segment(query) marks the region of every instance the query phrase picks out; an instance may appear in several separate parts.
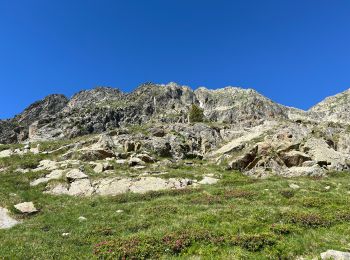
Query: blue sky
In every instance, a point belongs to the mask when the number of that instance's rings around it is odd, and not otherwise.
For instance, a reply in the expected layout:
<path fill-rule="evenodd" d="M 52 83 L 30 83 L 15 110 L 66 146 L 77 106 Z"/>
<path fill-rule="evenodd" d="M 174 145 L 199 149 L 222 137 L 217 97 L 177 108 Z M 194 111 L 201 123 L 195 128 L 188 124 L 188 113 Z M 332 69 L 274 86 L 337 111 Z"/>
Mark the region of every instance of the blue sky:
<path fill-rule="evenodd" d="M 200 86 L 218 88 L 230 85 L 255 89 L 275 101 L 290 106 L 306 109 L 328 96 L 350 88 L 350 1 L 346 0 L 184 0 L 93 0 L 61 0 L 57 1 L 37 0 L 0 0 L 0 118 L 8 118 L 20 112 L 31 103 L 53 93 L 61 93 L 69 96 L 78 91 L 100 85 L 116 87 L 128 92 L 143 82 L 165 83 L 173 81 L 196 88 Z"/>

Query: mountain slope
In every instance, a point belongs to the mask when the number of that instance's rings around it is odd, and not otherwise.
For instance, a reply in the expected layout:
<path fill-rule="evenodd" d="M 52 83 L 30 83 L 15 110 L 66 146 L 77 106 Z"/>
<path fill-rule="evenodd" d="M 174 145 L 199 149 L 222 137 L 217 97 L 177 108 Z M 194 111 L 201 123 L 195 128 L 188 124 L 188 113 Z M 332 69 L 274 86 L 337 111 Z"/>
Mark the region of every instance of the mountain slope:
<path fill-rule="evenodd" d="M 330 121 L 349 124 L 350 122 L 350 89 L 347 90 L 334 96 L 328 97 L 319 103 L 312 107 L 309 111 L 317 114 L 320 119 Z"/>

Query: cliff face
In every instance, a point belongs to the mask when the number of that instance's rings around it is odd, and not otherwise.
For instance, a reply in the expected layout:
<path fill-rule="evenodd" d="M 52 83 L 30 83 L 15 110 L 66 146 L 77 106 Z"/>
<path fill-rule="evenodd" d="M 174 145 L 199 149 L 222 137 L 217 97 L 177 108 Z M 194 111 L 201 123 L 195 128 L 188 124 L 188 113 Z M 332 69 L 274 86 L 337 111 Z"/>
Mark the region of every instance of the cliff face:
<path fill-rule="evenodd" d="M 90 90 L 81 91 L 69 99 L 62 95 L 51 95 L 42 100 L 35 102 L 13 119 L 0 122 L 0 143 L 10 143 L 24 141 L 28 139 L 33 140 L 68 138 L 94 133 L 100 133 L 123 126 L 135 124 L 142 124 L 150 122 L 158 123 L 187 123 L 188 112 L 191 106 L 195 104 L 202 108 L 207 122 L 215 122 L 244 127 L 252 127 L 260 124 L 267 120 L 285 120 L 294 121 L 301 118 L 305 121 L 311 120 L 316 121 L 325 120 L 346 123 L 350 122 L 349 113 L 349 90 L 323 101 L 306 112 L 278 104 L 263 96 L 254 90 L 234 87 L 212 90 L 201 87 L 194 91 L 188 87 L 172 83 L 161 85 L 148 83 L 140 86 L 130 93 L 124 93 L 117 89 L 106 87 L 100 87 Z"/>

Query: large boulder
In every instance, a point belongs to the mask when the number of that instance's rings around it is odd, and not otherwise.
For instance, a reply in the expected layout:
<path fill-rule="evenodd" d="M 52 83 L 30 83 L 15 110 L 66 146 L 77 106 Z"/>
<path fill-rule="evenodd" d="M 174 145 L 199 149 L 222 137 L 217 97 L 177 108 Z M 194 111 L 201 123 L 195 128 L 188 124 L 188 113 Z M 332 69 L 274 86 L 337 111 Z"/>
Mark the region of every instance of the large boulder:
<path fill-rule="evenodd" d="M 233 170 L 237 170 L 241 171 L 247 168 L 249 164 L 251 164 L 257 156 L 258 146 L 253 147 L 255 148 L 249 150 L 245 153 L 244 154 L 237 157 L 230 161 L 228 165 L 228 168 Z"/>
<path fill-rule="evenodd" d="M 300 166 L 306 161 L 311 161 L 311 157 L 303 152 L 293 150 L 285 153 L 282 153 L 280 156 L 284 162 L 287 167 Z"/>
<path fill-rule="evenodd" d="M 318 138 L 309 138 L 305 143 L 303 148 L 305 152 L 307 152 L 312 158 L 312 159 L 320 164 L 330 165 L 329 169 L 330 168 L 335 168 L 339 170 L 349 169 L 350 155 L 339 152 L 330 147 L 328 143 L 324 139 Z"/>

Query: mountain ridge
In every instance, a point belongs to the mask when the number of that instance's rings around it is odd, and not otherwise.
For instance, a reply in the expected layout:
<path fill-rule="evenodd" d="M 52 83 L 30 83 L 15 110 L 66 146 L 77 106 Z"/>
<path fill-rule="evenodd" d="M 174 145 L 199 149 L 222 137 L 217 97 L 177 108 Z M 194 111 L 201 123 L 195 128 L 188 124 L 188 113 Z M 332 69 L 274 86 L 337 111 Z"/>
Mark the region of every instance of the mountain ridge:
<path fill-rule="evenodd" d="M 349 110 L 347 103 L 349 93 L 349 89 L 332 97 L 328 97 L 308 110 L 304 110 L 282 105 L 264 96 L 254 89 L 229 86 L 218 89 L 211 89 L 204 87 L 200 87 L 194 90 L 187 86 L 171 82 L 167 84 L 160 84 L 148 83 L 142 84 L 130 92 L 124 92 L 118 88 L 106 87 L 99 87 L 80 91 L 68 98 L 61 94 L 53 94 L 31 104 L 21 113 L 10 119 L 0 121 L 0 143 L 22 142 L 29 139 L 40 139 L 40 136 L 33 137 L 33 133 L 41 129 L 46 134 L 42 134 L 43 139 L 69 138 L 92 133 L 99 133 L 128 124 L 141 124 L 152 121 L 159 122 L 186 122 L 188 112 L 192 104 L 198 105 L 203 110 L 205 118 L 210 122 L 217 122 L 231 124 L 239 124 L 249 127 L 260 124 L 265 120 L 316 121 L 328 121 L 346 124 L 350 123 L 350 117 L 342 113 Z"/>

